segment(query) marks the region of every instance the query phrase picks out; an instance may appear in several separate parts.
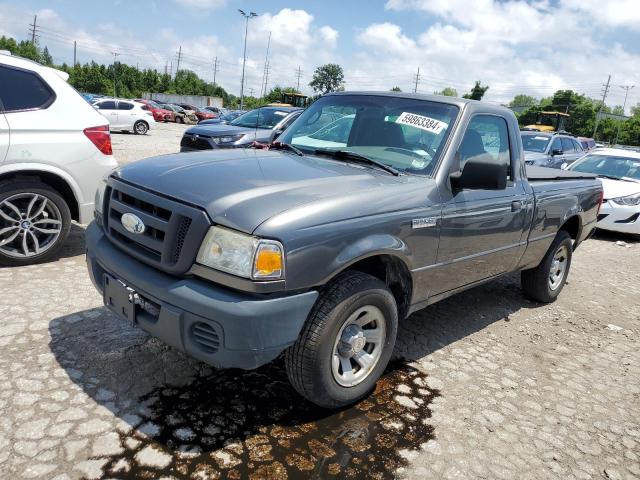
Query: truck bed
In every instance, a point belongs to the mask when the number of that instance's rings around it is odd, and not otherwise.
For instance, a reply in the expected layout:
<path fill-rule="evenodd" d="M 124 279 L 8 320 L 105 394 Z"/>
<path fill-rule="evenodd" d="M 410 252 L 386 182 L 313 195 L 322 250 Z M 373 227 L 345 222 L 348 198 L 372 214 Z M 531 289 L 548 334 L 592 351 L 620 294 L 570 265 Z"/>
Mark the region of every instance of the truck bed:
<path fill-rule="evenodd" d="M 593 179 L 598 178 L 593 174 L 569 170 L 565 170 L 535 166 L 526 166 L 527 177 L 529 181 L 544 180 L 548 181 L 559 180 Z"/>

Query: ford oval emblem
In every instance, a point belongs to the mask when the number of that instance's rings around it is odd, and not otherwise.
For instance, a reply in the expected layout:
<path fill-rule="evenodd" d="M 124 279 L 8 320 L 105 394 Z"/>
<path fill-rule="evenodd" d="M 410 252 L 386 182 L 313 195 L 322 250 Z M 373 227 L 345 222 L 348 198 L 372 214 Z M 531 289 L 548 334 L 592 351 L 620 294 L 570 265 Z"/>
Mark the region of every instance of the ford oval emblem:
<path fill-rule="evenodd" d="M 130 213 L 124 213 L 121 218 L 121 223 L 126 230 L 134 234 L 142 234 L 145 230 L 145 225 L 141 219 L 137 215 Z"/>

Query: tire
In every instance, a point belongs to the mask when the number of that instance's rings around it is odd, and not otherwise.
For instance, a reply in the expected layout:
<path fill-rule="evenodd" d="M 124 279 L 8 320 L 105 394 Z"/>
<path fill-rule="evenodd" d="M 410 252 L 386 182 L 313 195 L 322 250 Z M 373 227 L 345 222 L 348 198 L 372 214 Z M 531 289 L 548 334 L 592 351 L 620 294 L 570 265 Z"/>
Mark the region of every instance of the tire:
<path fill-rule="evenodd" d="M 571 263 L 573 248 L 573 243 L 569 234 L 565 230 L 559 231 L 540 264 L 536 268 L 521 271 L 521 282 L 523 290 L 526 296 L 539 302 L 546 303 L 550 303 L 556 300 L 565 285 L 569 272 Z M 554 262 L 556 259 L 564 259 L 559 263 Z"/>
<path fill-rule="evenodd" d="M 0 265 L 11 266 L 27 265 L 44 262 L 56 256 L 63 245 L 69 233 L 71 224 L 71 216 L 69 206 L 56 190 L 36 179 L 19 179 L 0 182 L 0 233 Z M 31 220 L 22 217 L 18 219 L 14 206 L 23 217 L 29 210 L 30 200 L 37 197 L 31 208 Z M 24 240 L 27 236 L 25 256 Z M 44 203 L 43 211 L 38 212 Z"/>
<path fill-rule="evenodd" d="M 338 408 L 352 404 L 368 394 L 384 371 L 392 354 L 397 332 L 398 314 L 395 299 L 385 283 L 370 275 L 359 272 L 346 272 L 338 277 L 322 291 L 297 340 L 285 353 L 286 370 L 290 381 L 297 392 L 314 404 L 326 408 Z M 355 319 L 363 322 L 370 318 L 377 318 L 374 322 L 362 326 L 376 325 L 373 329 L 360 328 L 361 332 L 369 332 L 364 340 L 356 340 L 360 334 L 352 335 L 359 327 L 355 326 Z M 361 356 L 376 360 L 370 362 L 370 367 L 364 368 L 355 360 Z M 354 342 L 349 353 L 343 353 L 348 344 L 337 341 L 348 337 Z M 374 339 L 372 332 L 377 334 L 377 343 L 368 343 L 369 338 Z M 348 364 L 352 368 L 350 376 L 343 365 Z M 344 360 L 353 353 L 354 357 Z"/>
<path fill-rule="evenodd" d="M 143 135 L 147 133 L 149 129 L 149 126 L 145 121 L 139 120 L 135 122 L 134 127 L 134 133 L 139 135 Z"/>

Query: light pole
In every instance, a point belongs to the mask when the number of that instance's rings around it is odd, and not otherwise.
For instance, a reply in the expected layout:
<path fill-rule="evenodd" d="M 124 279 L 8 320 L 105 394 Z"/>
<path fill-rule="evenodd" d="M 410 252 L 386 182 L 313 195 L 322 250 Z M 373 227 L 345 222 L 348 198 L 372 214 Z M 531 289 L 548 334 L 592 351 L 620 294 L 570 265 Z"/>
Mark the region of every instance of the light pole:
<path fill-rule="evenodd" d="M 623 105 L 623 113 L 622 111 L 623 116 L 625 115 L 625 111 L 627 98 L 629 91 L 634 88 L 634 84 L 630 86 L 621 86 L 619 87 L 626 90 Z M 617 144 L 622 121 L 618 122 L 618 126 L 614 143 L 614 145 Z"/>
<path fill-rule="evenodd" d="M 240 97 L 241 95 L 240 104 L 240 110 L 242 110 L 244 105 L 244 82 L 245 76 L 246 54 L 247 45 L 248 23 L 250 18 L 257 17 L 258 14 L 251 12 L 247 14 L 242 9 L 238 9 L 239 13 L 245 18 L 245 30 L 244 47 L 243 62 L 241 84 L 241 88 Z"/>

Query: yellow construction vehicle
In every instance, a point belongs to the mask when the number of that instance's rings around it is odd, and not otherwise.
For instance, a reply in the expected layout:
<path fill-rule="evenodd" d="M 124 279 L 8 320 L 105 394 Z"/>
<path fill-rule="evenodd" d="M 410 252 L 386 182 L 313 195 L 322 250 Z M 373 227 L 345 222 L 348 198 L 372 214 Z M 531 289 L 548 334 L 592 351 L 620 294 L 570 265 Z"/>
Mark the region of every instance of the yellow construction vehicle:
<path fill-rule="evenodd" d="M 309 97 L 305 95 L 297 93 L 283 93 L 280 102 L 271 103 L 267 106 L 286 107 L 292 107 L 305 108 L 309 105 L 310 101 Z"/>
<path fill-rule="evenodd" d="M 535 124 L 525 126 L 522 130 L 530 130 L 547 132 L 560 131 L 566 130 L 565 129 L 567 121 L 570 116 L 569 114 L 555 111 L 545 111 L 543 112 L 539 112 Z"/>

